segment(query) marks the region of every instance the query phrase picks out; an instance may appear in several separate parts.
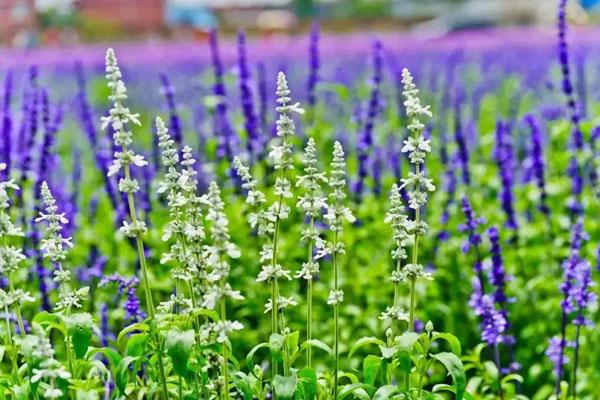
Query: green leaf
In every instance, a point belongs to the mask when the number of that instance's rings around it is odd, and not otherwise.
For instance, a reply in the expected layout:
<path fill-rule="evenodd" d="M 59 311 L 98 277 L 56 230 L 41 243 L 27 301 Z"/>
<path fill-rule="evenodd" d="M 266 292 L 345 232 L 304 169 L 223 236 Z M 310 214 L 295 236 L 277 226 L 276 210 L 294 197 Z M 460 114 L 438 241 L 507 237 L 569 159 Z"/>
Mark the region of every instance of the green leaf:
<path fill-rule="evenodd" d="M 276 375 L 273 380 L 274 391 L 281 400 L 291 399 L 294 395 L 298 383 L 298 379 L 295 373 L 288 377 L 285 377 L 280 375 Z"/>
<path fill-rule="evenodd" d="M 302 343 L 301 348 L 303 351 L 311 347 L 317 348 L 322 350 L 326 352 L 330 355 L 333 355 L 333 349 L 326 344 L 317 339 L 312 339 L 306 341 Z"/>
<path fill-rule="evenodd" d="M 115 381 L 116 386 L 120 393 L 120 394 L 125 395 L 125 390 L 128 382 L 128 378 L 129 374 L 128 375 L 130 365 L 135 362 L 140 358 L 134 357 L 126 356 L 128 357 L 123 358 L 119 364 L 117 368 L 117 373 Z"/>
<path fill-rule="evenodd" d="M 127 342 L 126 349 L 126 355 L 131 356 L 143 356 L 145 352 L 146 345 L 148 341 L 148 336 L 145 332 L 131 335 L 131 336 Z"/>
<path fill-rule="evenodd" d="M 398 345 L 398 355 L 399 367 L 405 374 L 410 372 L 412 368 L 412 364 L 411 357 L 413 348 L 415 344 L 419 338 L 419 334 L 412 332 L 404 332 L 401 336 L 397 337 Z"/>
<path fill-rule="evenodd" d="M 354 383 L 345 386 L 339 391 L 338 396 L 339 400 L 341 400 L 348 396 L 348 395 L 353 394 L 357 397 L 362 398 L 360 399 L 364 398 L 357 394 L 356 392 L 360 390 L 363 390 L 368 386 L 363 383 Z M 366 398 L 367 400 L 369 399 L 368 394 Z"/>
<path fill-rule="evenodd" d="M 87 313 L 77 313 L 65 318 L 65 323 L 67 327 L 67 331 L 71 339 L 71 341 L 76 358 L 80 359 L 85 357 L 91 340 L 93 327 L 93 323 L 91 315 Z"/>
<path fill-rule="evenodd" d="M 258 350 L 269 347 L 269 343 L 264 342 L 257 345 L 250 350 L 246 357 L 246 365 L 249 371 L 253 371 L 254 369 L 254 356 Z"/>
<path fill-rule="evenodd" d="M 114 350 L 110 348 L 92 348 L 94 347 L 88 349 L 88 351 L 86 355 L 86 359 L 90 360 L 96 354 L 101 354 L 105 356 L 109 361 L 111 365 L 115 368 L 118 366 L 122 359 L 122 357 Z"/>
<path fill-rule="evenodd" d="M 461 360 L 453 353 L 445 352 L 436 354 L 432 354 L 431 357 L 437 360 L 442 363 L 448 372 L 452 377 L 454 385 L 456 392 L 456 400 L 462 400 L 465 392 L 466 386 L 466 378 L 465 374 L 464 367 Z"/>
<path fill-rule="evenodd" d="M 374 344 L 382 346 L 385 346 L 385 343 L 381 340 L 375 337 L 362 337 L 352 346 L 349 352 L 348 357 L 350 358 L 357 350 L 361 348 L 369 345 Z"/>
<path fill-rule="evenodd" d="M 393 385 L 385 385 L 387 386 L 380 387 L 377 391 L 373 397 L 373 400 L 386 400 L 390 399 L 392 395 L 397 393 L 399 391 L 398 390 L 397 386 Z"/>
<path fill-rule="evenodd" d="M 435 340 L 440 339 L 444 340 L 449 344 L 451 349 L 453 353 L 460 357 L 461 355 L 461 346 L 460 342 L 457 337 L 452 334 L 448 333 L 443 333 L 438 332 L 433 335 L 432 339 Z"/>
<path fill-rule="evenodd" d="M 143 322 L 139 322 L 133 324 L 126 327 L 120 332 L 119 333 L 117 337 L 117 345 L 120 349 L 124 347 L 124 343 L 123 342 L 128 334 L 136 331 L 143 332 L 147 332 L 149 329 L 149 325 Z"/>
<path fill-rule="evenodd" d="M 172 329 L 167 332 L 165 340 L 165 349 L 167 354 L 171 359 L 173 366 L 173 368 L 178 375 L 186 378 L 188 374 L 188 366 L 189 356 L 195 344 L 195 334 L 193 330 L 182 331 L 177 329 Z"/>
<path fill-rule="evenodd" d="M 314 370 L 310 368 L 304 368 L 298 372 L 299 382 L 299 388 L 302 393 L 301 400 L 315 400 L 317 393 L 317 376 Z"/>
<path fill-rule="evenodd" d="M 381 365 L 381 358 L 373 355 L 368 355 L 363 362 L 363 377 L 364 383 L 370 385 L 374 385 L 376 379 L 380 369 Z"/>
<path fill-rule="evenodd" d="M 286 335 L 285 339 L 288 351 L 292 352 L 292 351 L 298 347 L 299 339 L 300 334 L 299 331 L 294 331 L 287 335 Z"/>

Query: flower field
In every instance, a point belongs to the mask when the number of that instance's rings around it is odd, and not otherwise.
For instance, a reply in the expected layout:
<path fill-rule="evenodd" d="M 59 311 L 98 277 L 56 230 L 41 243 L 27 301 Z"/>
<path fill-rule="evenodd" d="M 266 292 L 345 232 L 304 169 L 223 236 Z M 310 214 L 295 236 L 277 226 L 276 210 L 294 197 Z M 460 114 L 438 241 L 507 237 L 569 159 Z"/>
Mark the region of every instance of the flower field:
<path fill-rule="evenodd" d="M 0 324 L 0 392 L 5 399 L 467 399 L 600 399 L 600 338 L 596 283 L 600 269 L 600 43 L 597 30 L 569 31 L 562 6 L 555 31 L 507 30 L 460 33 L 428 41 L 396 33 L 323 35 L 315 23 L 307 37 L 221 38 L 215 30 L 207 43 L 98 46 L 0 54 L 0 256 L 2 320 Z"/>

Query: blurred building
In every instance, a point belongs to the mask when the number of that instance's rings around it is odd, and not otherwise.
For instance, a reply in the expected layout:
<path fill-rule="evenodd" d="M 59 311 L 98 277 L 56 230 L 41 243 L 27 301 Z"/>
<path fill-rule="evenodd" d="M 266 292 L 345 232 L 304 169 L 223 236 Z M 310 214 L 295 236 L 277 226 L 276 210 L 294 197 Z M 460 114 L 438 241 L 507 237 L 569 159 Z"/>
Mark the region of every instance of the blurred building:
<path fill-rule="evenodd" d="M 35 0 L 0 0 L 0 44 L 7 45 L 13 44 L 15 40 L 21 41 L 21 46 L 27 46 L 32 39 L 31 32 L 35 25 Z"/>
<path fill-rule="evenodd" d="M 155 32 L 163 26 L 165 0 L 75 0 L 75 8 L 79 15 L 83 18 L 96 21 L 103 21 L 119 27 L 126 33 L 148 33 Z"/>

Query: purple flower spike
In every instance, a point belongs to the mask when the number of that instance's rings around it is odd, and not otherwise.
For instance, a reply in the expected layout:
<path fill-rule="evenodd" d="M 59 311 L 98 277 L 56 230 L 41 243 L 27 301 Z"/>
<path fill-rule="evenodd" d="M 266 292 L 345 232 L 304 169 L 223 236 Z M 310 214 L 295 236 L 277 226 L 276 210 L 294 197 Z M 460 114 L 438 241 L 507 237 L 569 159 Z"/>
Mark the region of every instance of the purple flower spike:
<path fill-rule="evenodd" d="M 525 121 L 529 127 L 531 134 L 531 166 L 535 181 L 540 193 L 540 202 L 538 206 L 539 211 L 548 216 L 550 214 L 550 210 L 547 204 L 547 198 L 545 174 L 545 167 L 543 141 L 541 131 L 537 120 L 533 115 L 529 114 L 525 116 Z"/>
<path fill-rule="evenodd" d="M 380 106 L 380 85 L 382 80 L 383 50 L 382 43 L 378 40 L 373 43 L 372 53 L 373 67 L 373 73 L 371 83 L 371 92 L 363 132 L 359 135 L 357 144 L 358 166 L 358 178 L 354 185 L 353 189 L 359 200 L 361 199 L 364 188 L 364 182 L 368 175 L 368 171 L 369 159 L 373 143 L 373 131 L 375 120 L 379 112 Z"/>
<path fill-rule="evenodd" d="M 498 167 L 502 185 L 501 196 L 500 202 L 507 218 L 506 226 L 516 231 L 518 227 L 514 206 L 513 188 L 514 182 L 514 165 L 515 167 L 513 147 L 511 141 L 511 137 L 509 125 L 502 121 L 498 121 L 495 132 L 496 144 L 494 151 L 494 157 Z"/>
<path fill-rule="evenodd" d="M 1 172 L 2 180 L 7 180 L 10 175 L 12 155 L 12 130 L 13 122 L 12 124 L 11 104 L 13 85 L 13 76 L 11 71 L 9 71 L 5 74 L 4 81 L 4 88 L 0 112 L 2 113 L 1 119 L 2 123 L 0 134 L 0 141 L 2 144 L 2 151 L 0 156 L 2 160 L 2 162 L 6 164 L 5 170 Z"/>
<path fill-rule="evenodd" d="M 320 26 L 316 21 L 311 28 L 309 39 L 309 63 L 308 88 L 307 103 L 310 108 L 314 107 L 317 101 L 315 93 L 315 89 L 319 80 L 319 69 L 320 65 L 319 50 Z"/>
<path fill-rule="evenodd" d="M 175 88 L 171 84 L 166 73 L 161 73 L 159 78 L 161 82 L 161 91 L 165 98 L 169 114 L 169 130 L 172 137 L 176 144 L 176 149 L 181 149 L 183 140 L 182 135 L 182 129 L 180 119 L 177 111 L 177 107 L 174 95 L 175 95 Z"/>
<path fill-rule="evenodd" d="M 251 87 L 251 78 L 247 60 L 246 41 L 246 37 L 244 31 L 239 31 L 237 38 L 238 61 L 239 79 L 238 81 L 241 98 L 242 109 L 245 122 L 244 126 L 247 134 L 247 150 L 252 158 L 261 148 L 259 129 L 255 112 L 254 107 L 253 93 Z"/>

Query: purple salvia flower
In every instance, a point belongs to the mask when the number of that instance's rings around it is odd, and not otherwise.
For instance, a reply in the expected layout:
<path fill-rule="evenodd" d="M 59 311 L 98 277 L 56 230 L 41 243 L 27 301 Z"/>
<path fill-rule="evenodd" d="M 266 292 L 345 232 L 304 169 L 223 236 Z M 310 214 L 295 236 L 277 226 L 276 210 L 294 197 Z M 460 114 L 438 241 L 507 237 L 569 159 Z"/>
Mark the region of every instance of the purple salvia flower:
<path fill-rule="evenodd" d="M 548 216 L 550 214 L 550 210 L 547 204 L 547 196 L 545 176 L 545 167 L 543 143 L 542 134 L 537 119 L 531 114 L 525 115 L 525 121 L 529 127 L 531 135 L 531 168 L 537 186 L 540 192 L 540 201 L 538 208 L 542 213 Z"/>
<path fill-rule="evenodd" d="M 459 230 L 468 234 L 467 240 L 462 243 L 461 248 L 464 254 L 472 250 L 474 251 L 476 258 L 473 268 L 479 280 L 482 290 L 485 288 L 483 272 L 483 264 L 479 247 L 482 241 L 481 235 L 478 231 L 479 226 L 485 224 L 485 219 L 477 216 L 473 210 L 469 200 L 466 196 L 461 199 L 461 209 L 466 219 L 465 223 L 459 225 Z"/>
<path fill-rule="evenodd" d="M 481 298 L 481 334 L 482 340 L 490 346 L 495 346 L 505 342 L 506 340 L 504 333 L 506 332 L 508 324 L 504 315 L 500 310 L 496 309 L 493 299 L 487 295 L 483 295 Z"/>
<path fill-rule="evenodd" d="M 319 49 L 320 27 L 318 22 L 316 22 L 312 25 L 309 37 L 309 70 L 307 90 L 307 103 L 310 108 L 314 107 L 317 101 L 316 98 L 315 89 L 319 80 L 319 68 L 320 66 Z"/>
<path fill-rule="evenodd" d="M 28 112 L 26 125 L 25 136 L 23 142 L 24 148 L 22 146 L 20 155 L 21 181 L 20 187 L 24 187 L 23 183 L 27 180 L 27 174 L 31 168 L 32 154 L 32 150 L 34 147 L 38 130 L 38 118 L 39 94 L 37 86 L 37 67 L 31 67 L 29 73 L 29 83 L 31 88 L 31 92 L 29 97 L 30 103 L 28 108 Z"/>
<path fill-rule="evenodd" d="M 109 306 L 105 303 L 103 303 L 100 310 L 100 341 L 102 346 L 107 347 L 110 340 L 114 339 L 113 334 L 112 336 L 110 332 L 109 319 Z"/>
<path fill-rule="evenodd" d="M 378 145 L 374 150 L 374 158 L 372 162 L 373 193 L 377 196 L 381 195 L 382 190 L 382 179 L 384 158 L 383 149 Z"/>
<path fill-rule="evenodd" d="M 259 116 L 261 131 L 266 132 L 268 131 L 268 94 L 265 63 L 259 62 L 257 65 L 257 78 L 259 105 L 258 103 L 259 112 Z"/>
<path fill-rule="evenodd" d="M 516 231 L 518 228 L 514 206 L 513 190 L 514 180 L 514 159 L 513 146 L 511 142 L 511 136 L 508 124 L 502 121 L 498 121 L 496 127 L 495 135 L 496 141 L 494 152 L 494 157 L 498 167 L 502 185 L 501 196 L 500 202 L 507 218 L 506 226 Z"/>
<path fill-rule="evenodd" d="M 373 131 L 375 120 L 379 112 L 380 106 L 380 86 L 382 79 L 383 52 L 382 43 L 377 40 L 373 44 L 372 50 L 373 72 L 371 83 L 371 91 L 363 130 L 358 138 L 357 145 L 358 169 L 358 178 L 354 185 L 353 189 L 359 200 L 362 196 L 364 188 L 365 179 L 367 178 L 370 153 L 373 143 Z"/>
<path fill-rule="evenodd" d="M 469 152 L 466 141 L 461 119 L 461 106 L 460 99 L 456 99 L 454 116 L 455 118 L 454 136 L 458 149 L 457 153 L 461 168 L 462 176 L 462 180 L 465 185 L 470 185 L 469 156 Z"/>
<path fill-rule="evenodd" d="M 8 71 L 5 75 L 4 80 L 1 110 L 2 116 L 2 126 L 0 134 L 0 140 L 2 143 L 2 153 L 0 156 L 3 162 L 6 166 L 4 170 L 0 172 L 2 179 L 6 181 L 10 177 L 12 154 L 12 123 L 11 104 L 13 85 L 13 78 L 12 71 Z"/>
<path fill-rule="evenodd" d="M 505 290 L 506 282 L 507 278 L 504 266 L 500 243 L 499 231 L 496 226 L 492 226 L 487 231 L 491 246 L 491 257 L 490 282 L 494 287 L 495 289 L 493 296 L 494 301 L 499 304 L 502 311 L 507 312 L 505 308 L 506 304 L 509 300 L 506 295 Z"/>
<path fill-rule="evenodd" d="M 558 57 L 562 75 L 562 90 L 566 98 L 568 108 L 571 114 L 572 130 L 572 147 L 578 150 L 582 150 L 584 146 L 583 134 L 580 129 L 580 114 L 577 103 L 575 98 L 573 85 L 571 80 L 571 76 L 568 44 L 566 39 L 567 31 L 567 23 L 566 8 L 567 0 L 560 0 L 558 8 Z"/>
<path fill-rule="evenodd" d="M 217 31 L 214 28 L 210 33 L 210 41 L 211 57 L 213 65 L 213 69 L 215 82 L 213 86 L 213 95 L 218 98 L 218 102 L 215 108 L 214 117 L 214 127 L 215 133 L 218 139 L 217 157 L 220 159 L 224 158 L 231 163 L 234 156 L 234 149 L 237 145 L 237 138 L 234 133 L 227 114 L 227 107 L 226 90 L 224 80 L 224 68 L 219 54 L 218 37 Z"/>
<path fill-rule="evenodd" d="M 580 255 L 580 250 L 586 235 L 583 229 L 583 223 L 580 218 L 573 226 L 571 234 L 570 254 L 567 260 L 563 264 L 563 281 L 559 287 L 563 295 L 563 299 L 561 302 L 561 334 L 559 339 L 551 339 L 550 346 L 546 353 L 553 363 L 557 379 L 555 390 L 557 394 L 560 393 L 560 382 L 563 377 L 564 366 L 567 361 L 565 354 L 565 349 L 567 345 L 566 332 L 569 321 L 569 315 L 574 309 L 573 303 L 574 285 L 574 281 L 577 277 L 577 265 L 581 262 Z"/>
<path fill-rule="evenodd" d="M 238 80 L 241 99 L 240 98 L 244 119 L 244 125 L 247 136 L 247 151 L 252 158 L 259 150 L 261 146 L 257 120 L 254 108 L 254 101 L 251 86 L 251 78 L 247 60 L 246 43 L 246 37 L 244 31 L 239 31 L 237 38 L 238 64 L 239 76 Z"/>
<path fill-rule="evenodd" d="M 107 151 L 107 145 L 105 141 L 99 140 L 97 130 L 95 124 L 96 119 L 88 100 L 86 89 L 86 82 L 84 70 L 82 64 L 77 63 L 75 69 L 77 80 L 78 91 L 77 98 L 79 115 L 79 119 L 84 131 L 90 142 L 98 168 L 100 169 L 104 184 L 105 190 L 114 210 L 118 210 L 119 202 L 115 184 L 108 176 L 108 170 L 111 162 L 111 158 Z"/>
<path fill-rule="evenodd" d="M 572 193 L 573 197 L 569 200 L 568 208 L 571 213 L 575 215 L 579 215 L 583 212 L 581 201 L 581 194 L 583 190 L 583 171 L 578 161 L 576 153 L 582 151 L 584 147 L 584 139 L 580 127 L 580 112 L 577 104 L 571 79 L 571 74 L 569 60 L 569 51 L 566 38 L 567 32 L 567 27 L 566 8 L 567 0 L 560 0 L 558 10 L 558 56 L 562 74 L 562 90 L 566 98 L 568 108 L 572 124 L 571 131 L 571 140 L 570 145 L 572 152 L 567 172 L 572 181 Z"/>
<path fill-rule="evenodd" d="M 175 95 L 175 89 L 172 85 L 166 73 L 161 73 L 159 77 L 161 84 L 161 91 L 165 98 L 169 114 L 169 130 L 172 137 L 176 144 L 176 148 L 181 149 L 182 147 L 183 137 L 181 123 L 177 110 L 177 107 L 174 95 Z"/>

